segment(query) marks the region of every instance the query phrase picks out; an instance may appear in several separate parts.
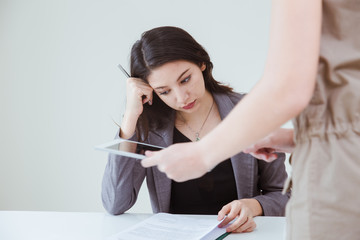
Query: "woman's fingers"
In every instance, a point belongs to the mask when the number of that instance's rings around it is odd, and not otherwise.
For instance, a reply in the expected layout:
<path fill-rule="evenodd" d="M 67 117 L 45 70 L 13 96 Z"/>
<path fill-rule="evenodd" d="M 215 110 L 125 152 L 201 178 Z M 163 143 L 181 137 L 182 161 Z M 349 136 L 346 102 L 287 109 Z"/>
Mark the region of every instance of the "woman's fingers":
<path fill-rule="evenodd" d="M 241 233 L 242 232 L 249 232 L 253 231 L 256 227 L 256 224 L 252 217 L 249 217 L 244 223 L 233 230 L 233 232 Z"/>
<path fill-rule="evenodd" d="M 151 85 L 144 85 L 142 82 L 141 85 L 136 85 L 135 89 L 137 97 L 137 98 L 141 99 L 143 104 L 148 103 L 150 104 L 150 101 L 152 104 L 153 94 L 153 89 L 149 86 Z"/>
<path fill-rule="evenodd" d="M 224 220 L 217 226 L 221 228 L 222 227 L 226 225 L 231 221 L 233 220 L 226 216 L 230 210 L 231 208 L 231 203 L 230 203 L 226 205 L 222 207 L 222 208 L 218 213 L 218 221 Z"/>
<path fill-rule="evenodd" d="M 226 229 L 227 232 L 250 232 L 254 230 L 256 226 L 256 225 L 253 219 L 253 214 L 251 210 L 248 205 L 244 201 L 240 200 L 235 200 L 230 203 L 226 205 L 219 211 L 218 216 L 218 220 L 225 219 L 217 226 L 221 227 L 225 226 L 232 221 L 233 221 Z"/>
<path fill-rule="evenodd" d="M 132 114 L 139 115 L 142 113 L 143 109 L 143 104 L 147 103 L 152 106 L 153 95 L 153 91 L 152 87 L 141 79 L 137 78 L 128 78 L 127 81 L 127 101 L 126 110 L 132 113 Z"/>
<path fill-rule="evenodd" d="M 227 226 L 227 231 L 230 232 L 237 228 L 239 226 L 244 222 L 244 218 L 240 218 L 242 209 L 242 205 L 243 206 L 241 202 L 237 200 L 236 200 L 224 206 L 222 210 L 224 209 L 223 213 L 227 213 L 227 216 L 223 221 L 220 226 L 222 227 L 226 225 L 230 222 L 232 221 L 239 216 L 239 218 L 234 221 L 236 222 L 232 223 L 228 228 Z"/>
<path fill-rule="evenodd" d="M 146 90 L 145 88 L 144 94 L 145 98 L 143 100 L 143 104 L 148 103 L 150 105 L 152 105 L 153 95 L 153 89 L 151 88 L 147 88 Z"/>
<path fill-rule="evenodd" d="M 152 105 L 152 101 L 153 95 L 152 97 L 152 92 L 148 93 L 143 93 L 142 98 L 142 102 L 143 104 L 148 103 L 150 105 Z"/>
<path fill-rule="evenodd" d="M 233 231 L 237 232 L 239 231 L 235 231 L 237 230 L 242 226 L 247 223 L 247 222 L 249 218 L 247 217 L 241 216 L 243 217 L 239 216 L 231 225 L 226 228 L 226 231 L 229 232 L 233 232 Z"/>
<path fill-rule="evenodd" d="M 242 232 L 252 232 L 256 227 L 256 223 L 253 221 L 252 221 L 249 228 L 246 229 Z"/>
<path fill-rule="evenodd" d="M 244 153 L 247 153 L 258 159 L 264 160 L 265 161 L 270 162 L 278 158 L 278 156 L 276 152 L 272 149 L 265 148 L 263 149 L 258 149 L 258 150 L 253 152 L 248 149 L 245 151 L 244 149 Z"/>
<path fill-rule="evenodd" d="M 151 85 L 144 85 L 144 83 L 141 83 L 141 85 L 137 86 L 137 88 L 138 94 L 137 92 L 138 97 L 142 99 L 142 104 L 149 103 L 147 104 L 152 105 L 153 95 L 153 89 L 149 86 Z"/>

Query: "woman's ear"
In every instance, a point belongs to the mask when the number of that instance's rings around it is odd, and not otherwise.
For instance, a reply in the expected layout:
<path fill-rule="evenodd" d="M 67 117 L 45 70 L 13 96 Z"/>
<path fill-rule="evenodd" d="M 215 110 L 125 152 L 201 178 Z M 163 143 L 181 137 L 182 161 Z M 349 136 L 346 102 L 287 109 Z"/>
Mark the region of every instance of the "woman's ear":
<path fill-rule="evenodd" d="M 204 63 L 203 62 L 200 68 L 202 72 L 203 71 L 206 69 L 206 64 Z"/>

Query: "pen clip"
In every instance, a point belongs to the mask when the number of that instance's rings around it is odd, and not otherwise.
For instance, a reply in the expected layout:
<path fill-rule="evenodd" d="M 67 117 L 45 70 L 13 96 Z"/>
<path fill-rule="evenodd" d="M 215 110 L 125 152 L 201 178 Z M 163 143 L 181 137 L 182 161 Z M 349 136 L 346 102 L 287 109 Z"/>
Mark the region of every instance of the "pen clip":
<path fill-rule="evenodd" d="M 121 64 L 118 64 L 118 68 L 124 73 L 125 77 L 126 75 L 129 79 L 131 77 L 128 73 L 122 66 Z"/>

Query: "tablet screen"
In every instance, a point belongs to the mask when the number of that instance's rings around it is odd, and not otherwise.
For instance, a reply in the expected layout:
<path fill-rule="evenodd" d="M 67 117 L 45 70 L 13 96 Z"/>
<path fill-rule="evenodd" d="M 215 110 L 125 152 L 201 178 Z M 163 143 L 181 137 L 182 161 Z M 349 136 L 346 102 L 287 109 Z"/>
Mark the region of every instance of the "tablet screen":
<path fill-rule="evenodd" d="M 140 154 L 144 155 L 146 150 L 154 151 L 158 151 L 162 149 L 161 147 L 154 146 L 141 143 L 137 142 L 127 141 L 123 141 L 109 146 L 108 148 L 115 150 L 124 151 L 133 153 Z"/>
<path fill-rule="evenodd" d="M 141 159 L 145 158 L 145 154 L 144 156 L 146 150 L 154 151 L 158 151 L 164 148 L 162 147 L 133 141 L 122 139 L 116 139 L 108 143 L 106 143 L 96 147 L 95 148 L 99 150 L 103 150 L 114 154 Z"/>

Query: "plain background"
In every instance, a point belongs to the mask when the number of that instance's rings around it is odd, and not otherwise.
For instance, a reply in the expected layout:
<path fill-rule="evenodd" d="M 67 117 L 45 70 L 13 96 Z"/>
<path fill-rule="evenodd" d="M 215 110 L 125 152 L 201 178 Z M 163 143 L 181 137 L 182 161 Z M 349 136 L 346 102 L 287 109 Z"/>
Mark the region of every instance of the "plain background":
<path fill-rule="evenodd" d="M 94 150 L 93 146 L 112 140 L 118 128 L 112 121 L 120 122 L 125 102 L 125 78 L 116 66 L 120 63 L 128 69 L 129 52 L 132 45 L 140 37 L 141 33 L 154 27 L 169 25 L 181 27 L 189 32 L 209 53 L 214 64 L 214 76 L 219 81 L 228 83 L 239 92 L 248 92 L 261 77 L 266 58 L 270 19 L 270 1 L 236 0 L 193 0 L 171 1 L 166 0 L 134 1 L 115 0 L 111 1 L 73 0 L 0 0 L 0 200 L 0 210 L 79 211 L 104 211 L 100 198 L 102 176 L 107 160 L 107 153 Z M 138 201 L 130 212 L 151 212 L 146 186 L 143 185 Z"/>

